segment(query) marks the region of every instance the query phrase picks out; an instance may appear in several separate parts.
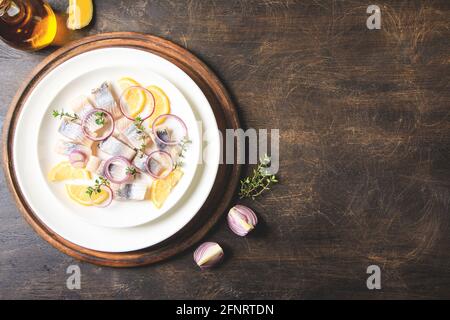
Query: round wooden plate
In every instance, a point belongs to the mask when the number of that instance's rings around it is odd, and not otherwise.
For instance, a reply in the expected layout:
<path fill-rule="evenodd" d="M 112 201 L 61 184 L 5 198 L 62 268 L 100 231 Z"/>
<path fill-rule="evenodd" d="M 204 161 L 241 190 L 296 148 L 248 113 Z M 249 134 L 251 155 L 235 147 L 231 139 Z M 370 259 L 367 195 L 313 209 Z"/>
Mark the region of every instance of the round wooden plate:
<path fill-rule="evenodd" d="M 12 157 L 14 130 L 23 105 L 29 95 L 42 78 L 57 66 L 71 58 L 82 53 L 96 49 L 110 47 L 128 47 L 147 51 L 165 58 L 179 67 L 191 77 L 202 90 L 212 107 L 219 128 L 224 136 L 227 128 L 236 129 L 240 127 L 236 110 L 229 96 L 224 87 L 210 69 L 197 58 L 185 49 L 169 41 L 153 36 L 137 33 L 120 32 L 95 35 L 72 43 L 56 51 L 48 57 L 34 69 L 29 78 L 19 90 L 11 104 L 4 123 L 3 142 L 3 163 L 7 181 L 18 207 L 27 221 L 36 231 L 43 238 L 59 250 L 77 259 L 100 265 L 118 267 L 129 267 L 147 265 L 164 260 L 190 247 L 203 238 L 206 234 L 220 218 L 230 204 L 239 181 L 241 167 L 237 164 L 231 165 L 221 164 L 212 190 L 205 203 L 196 215 L 184 228 L 168 239 L 154 246 L 137 251 L 121 253 L 110 253 L 97 251 L 84 248 L 68 241 L 56 234 L 38 219 L 27 203 L 17 183 Z"/>

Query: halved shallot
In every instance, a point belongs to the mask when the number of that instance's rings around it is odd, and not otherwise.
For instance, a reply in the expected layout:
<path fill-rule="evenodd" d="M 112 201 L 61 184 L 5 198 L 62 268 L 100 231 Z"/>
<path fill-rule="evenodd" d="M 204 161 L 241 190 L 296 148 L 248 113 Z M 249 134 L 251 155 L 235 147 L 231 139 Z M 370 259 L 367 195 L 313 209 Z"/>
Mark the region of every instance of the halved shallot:
<path fill-rule="evenodd" d="M 219 244 L 215 242 L 205 242 L 198 247 L 195 251 L 193 256 L 196 263 L 201 269 L 205 269 L 210 268 L 214 266 L 222 260 L 224 256 L 223 250 Z"/>
<path fill-rule="evenodd" d="M 227 218 L 228 224 L 231 230 L 236 234 L 240 236 L 246 236 L 249 232 L 253 230 L 258 222 L 257 217 L 253 210 L 245 206 L 241 205 L 237 205 L 232 207 L 229 212 Z"/>

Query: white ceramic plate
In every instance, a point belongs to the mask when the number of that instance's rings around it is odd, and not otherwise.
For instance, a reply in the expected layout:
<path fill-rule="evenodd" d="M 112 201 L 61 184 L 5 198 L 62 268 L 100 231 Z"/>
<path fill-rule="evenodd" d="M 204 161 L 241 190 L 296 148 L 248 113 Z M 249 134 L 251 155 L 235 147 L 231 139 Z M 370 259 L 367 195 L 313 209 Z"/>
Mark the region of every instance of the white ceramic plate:
<path fill-rule="evenodd" d="M 71 183 L 66 181 L 59 183 L 49 182 L 48 186 L 50 190 L 62 203 L 69 211 L 85 219 L 90 223 L 101 226 L 122 228 L 140 225 L 155 219 L 165 213 L 179 201 L 189 186 L 195 173 L 200 153 L 200 138 L 196 119 L 188 102 L 178 89 L 164 78 L 153 72 L 137 66 L 113 66 L 108 67 L 96 67 L 92 69 L 79 69 L 80 73 L 72 75 L 67 83 L 60 82 L 60 87 L 48 92 L 57 92 L 54 96 L 43 92 L 43 97 L 39 98 L 43 112 L 40 129 L 36 142 L 41 174 L 45 178 L 52 167 L 62 161 L 67 161 L 67 157 L 61 156 L 54 151 L 56 143 L 61 137 L 57 132 L 60 121 L 51 116 L 52 110 L 70 110 L 69 104 L 81 94 L 89 95 L 92 88 L 97 88 L 103 81 L 109 81 L 118 96 L 121 92 L 115 85 L 115 81 L 125 76 L 135 79 L 143 86 L 156 85 L 162 89 L 169 98 L 171 106 L 171 113 L 180 117 L 186 124 L 191 142 L 185 154 L 185 162 L 182 168 L 184 175 L 161 208 L 157 209 L 150 201 L 114 201 L 108 208 L 85 207 L 70 200 L 65 190 L 64 184 Z M 151 185 L 152 179 L 144 174 L 140 182 Z M 75 182 L 92 186 L 94 181 Z"/>
<path fill-rule="evenodd" d="M 67 240 L 84 247 L 105 252 L 121 252 L 141 249 L 163 241 L 175 233 L 190 221 L 203 204 L 210 192 L 216 176 L 220 157 L 220 142 L 216 121 L 207 99 L 192 79 L 176 66 L 163 58 L 144 51 L 126 48 L 99 49 L 79 55 L 63 63 L 43 78 L 28 98 L 19 117 L 14 137 L 13 157 L 19 184 L 27 201 L 40 220 L 56 233 Z M 62 186 L 50 185 L 46 178 L 47 170 L 54 164 L 51 137 L 57 125 L 49 116 L 49 111 L 73 95 L 79 95 L 78 88 L 84 92 L 106 80 L 115 80 L 123 76 L 130 76 L 144 84 L 157 84 L 167 92 L 173 106 L 173 113 L 180 115 L 188 124 L 190 136 L 193 142 L 190 152 L 193 158 L 198 159 L 200 152 L 200 144 L 203 144 L 203 162 L 187 164 L 186 173 L 177 187 L 179 196 L 173 196 L 159 213 L 148 201 L 128 206 L 125 202 L 106 209 L 97 209 L 93 211 L 71 203 L 65 195 Z M 201 139 L 199 128 L 207 134 Z"/>

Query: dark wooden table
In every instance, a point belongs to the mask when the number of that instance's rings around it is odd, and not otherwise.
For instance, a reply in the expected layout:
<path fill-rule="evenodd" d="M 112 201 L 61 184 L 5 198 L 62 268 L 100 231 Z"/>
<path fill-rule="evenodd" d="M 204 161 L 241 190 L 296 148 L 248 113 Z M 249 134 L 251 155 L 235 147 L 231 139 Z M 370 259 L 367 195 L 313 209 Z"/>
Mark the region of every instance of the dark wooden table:
<path fill-rule="evenodd" d="M 252 236 L 241 238 L 231 234 L 224 220 L 204 239 L 218 241 L 224 245 L 228 258 L 217 270 L 200 272 L 193 263 L 191 249 L 163 263 L 143 268 L 123 269 L 106 268 L 78 262 L 56 250 L 35 234 L 20 215 L 5 184 L 4 175 L 0 176 L 0 298 L 124 298 L 143 299 L 196 298 L 209 299 L 273 298 L 296 299 L 330 298 L 450 298 L 450 217 L 449 213 L 450 149 L 450 36 L 448 20 L 450 5 L 449 1 L 375 1 L 381 7 L 382 21 L 381 30 L 368 30 L 366 9 L 373 1 L 244 1 L 96 1 L 96 15 L 92 26 L 78 35 L 115 31 L 139 31 L 167 38 L 189 49 L 209 65 L 223 81 L 233 96 L 244 128 L 280 128 L 280 182 L 271 192 L 255 201 L 242 202 L 253 207 L 263 221 Z M 1 43 L 0 48 L 0 119 L 2 124 L 8 105 L 17 89 L 31 69 L 53 49 L 31 54 L 14 50 Z M 66 267 L 78 263 L 82 273 L 82 289 L 71 291 L 66 288 Z M 380 266 L 382 273 L 382 290 L 368 290 L 366 268 L 373 264 Z M 60 10 L 64 1 L 51 1 Z"/>

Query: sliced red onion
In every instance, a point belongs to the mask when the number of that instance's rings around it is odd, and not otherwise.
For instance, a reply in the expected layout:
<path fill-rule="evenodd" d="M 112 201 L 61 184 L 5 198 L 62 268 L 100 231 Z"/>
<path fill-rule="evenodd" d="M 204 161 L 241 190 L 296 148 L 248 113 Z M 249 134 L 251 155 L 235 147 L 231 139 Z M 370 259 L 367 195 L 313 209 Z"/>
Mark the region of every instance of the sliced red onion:
<path fill-rule="evenodd" d="M 103 193 L 103 190 L 107 190 L 105 191 L 108 192 L 109 195 L 107 199 L 103 202 L 99 204 L 93 204 L 95 207 L 104 208 L 108 206 L 112 203 L 114 197 L 113 192 L 113 190 L 108 186 L 105 185 L 101 187 Z"/>
<path fill-rule="evenodd" d="M 223 250 L 218 243 L 214 242 L 205 242 L 198 247 L 195 251 L 193 256 L 196 263 L 201 269 L 205 269 L 213 267 L 223 259 L 224 254 Z"/>
<path fill-rule="evenodd" d="M 171 155 L 167 152 L 161 150 L 157 150 L 149 154 L 147 159 L 146 166 L 147 171 L 149 175 L 156 179 L 161 179 L 167 177 L 174 168 L 174 163 Z"/>
<path fill-rule="evenodd" d="M 171 114 L 163 114 L 154 119 L 152 126 L 152 131 L 157 141 L 158 142 L 165 145 L 176 145 L 180 143 L 188 137 L 188 132 L 187 127 L 183 120 L 179 117 L 175 115 Z"/>
<path fill-rule="evenodd" d="M 69 155 L 69 161 L 73 167 L 78 168 L 84 168 L 86 164 L 87 158 L 87 156 L 83 151 L 79 150 L 72 150 Z"/>
<path fill-rule="evenodd" d="M 122 113 L 127 119 L 134 121 L 138 117 L 143 121 L 147 119 L 154 113 L 155 107 L 155 99 L 152 93 L 148 90 L 140 86 L 130 86 L 123 91 L 120 97 L 120 101 L 119 106 Z M 146 99 L 146 104 L 143 110 L 147 112 L 142 112 L 136 116 L 130 115 L 129 108 L 128 104 L 125 97 L 130 90 L 141 90 L 144 95 L 145 95 Z"/>
<path fill-rule="evenodd" d="M 112 135 L 115 128 L 115 124 L 113 116 L 107 111 L 103 109 L 97 109 L 92 110 L 86 114 L 82 121 L 82 127 L 84 135 L 89 139 L 93 141 L 101 141 L 106 139 Z M 105 125 L 99 125 L 95 123 L 96 117 L 96 113 L 100 112 L 104 113 Z M 100 135 L 96 132 L 99 131 Z M 98 130 L 92 130 L 96 128 Z"/>
<path fill-rule="evenodd" d="M 253 210 L 245 206 L 241 205 L 237 205 L 230 209 L 227 218 L 228 224 L 231 230 L 236 234 L 240 236 L 245 236 L 254 229 L 258 222 L 257 217 Z"/>
<path fill-rule="evenodd" d="M 127 172 L 127 168 L 132 166 L 129 160 L 124 157 L 120 156 L 116 156 L 111 158 L 106 161 L 103 167 L 104 174 L 106 178 L 110 181 L 114 183 L 121 184 L 127 182 L 132 178 L 131 174 Z M 112 165 L 119 166 L 123 166 L 123 176 L 122 178 L 114 176 Z"/>

